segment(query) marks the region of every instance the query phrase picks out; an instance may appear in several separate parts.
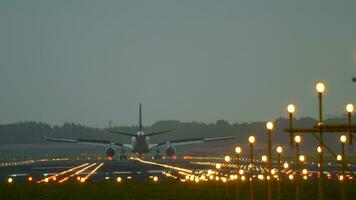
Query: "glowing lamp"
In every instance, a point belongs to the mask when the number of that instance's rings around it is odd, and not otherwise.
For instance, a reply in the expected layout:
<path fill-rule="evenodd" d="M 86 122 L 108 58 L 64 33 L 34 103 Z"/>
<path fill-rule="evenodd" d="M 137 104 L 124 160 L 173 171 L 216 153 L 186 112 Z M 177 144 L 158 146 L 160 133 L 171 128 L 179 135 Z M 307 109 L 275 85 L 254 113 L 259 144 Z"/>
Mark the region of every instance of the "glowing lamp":
<path fill-rule="evenodd" d="M 276 149 L 277 153 L 281 154 L 283 152 L 283 148 L 280 146 L 279 145 Z"/>
<path fill-rule="evenodd" d="M 315 88 L 318 93 L 323 93 L 325 90 L 325 84 L 321 82 L 318 82 L 315 87 Z"/>
<path fill-rule="evenodd" d="M 273 122 L 270 121 L 266 123 L 266 127 L 270 132 L 274 127 L 274 126 Z"/>
<path fill-rule="evenodd" d="M 296 135 L 294 139 L 297 144 L 298 142 L 298 145 L 301 141 L 301 136 L 300 135 Z"/>
<path fill-rule="evenodd" d="M 346 106 L 346 110 L 348 113 L 352 113 L 354 109 L 354 108 L 353 104 L 347 104 Z"/>
<path fill-rule="evenodd" d="M 242 150 L 241 147 L 236 147 L 235 150 L 236 153 L 239 154 L 243 151 Z"/>
<path fill-rule="evenodd" d="M 346 143 L 347 139 L 348 138 L 344 135 L 340 136 L 340 139 L 341 143 Z"/>
<path fill-rule="evenodd" d="M 252 144 L 255 143 L 255 137 L 253 136 L 251 136 L 247 139 L 250 141 L 248 142 Z"/>
<path fill-rule="evenodd" d="M 287 107 L 287 111 L 292 114 L 293 113 L 295 112 L 295 106 L 293 104 L 289 104 Z"/>

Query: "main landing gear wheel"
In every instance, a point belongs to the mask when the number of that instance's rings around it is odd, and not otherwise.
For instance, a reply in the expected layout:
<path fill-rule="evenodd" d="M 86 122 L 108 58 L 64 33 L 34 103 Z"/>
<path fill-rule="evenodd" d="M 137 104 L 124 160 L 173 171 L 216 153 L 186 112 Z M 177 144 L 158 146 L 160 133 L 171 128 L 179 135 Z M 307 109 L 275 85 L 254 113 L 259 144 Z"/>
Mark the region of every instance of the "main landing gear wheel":
<path fill-rule="evenodd" d="M 125 155 L 125 152 L 123 148 L 122 150 L 122 154 L 120 156 L 120 160 L 127 160 L 127 155 Z"/>
<path fill-rule="evenodd" d="M 125 155 L 120 155 L 120 160 L 127 160 L 127 156 Z"/>
<path fill-rule="evenodd" d="M 154 160 L 161 160 L 162 158 L 162 156 L 160 155 L 154 155 Z"/>

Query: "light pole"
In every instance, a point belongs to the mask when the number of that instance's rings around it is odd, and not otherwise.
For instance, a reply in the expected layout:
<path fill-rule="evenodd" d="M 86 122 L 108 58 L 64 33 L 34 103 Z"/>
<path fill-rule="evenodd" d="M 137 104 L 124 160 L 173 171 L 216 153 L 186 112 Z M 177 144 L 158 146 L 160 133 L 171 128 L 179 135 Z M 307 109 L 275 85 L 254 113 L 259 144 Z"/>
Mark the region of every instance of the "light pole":
<path fill-rule="evenodd" d="M 347 140 L 347 137 L 344 135 L 343 134 L 340 138 L 341 146 L 341 161 L 342 171 L 342 175 L 340 179 L 341 183 L 341 199 L 344 200 L 346 199 L 345 188 L 345 180 L 346 182 L 345 175 L 345 166 L 346 168 L 345 162 L 346 158 L 345 160 L 345 144 Z"/>
<path fill-rule="evenodd" d="M 290 141 L 290 146 L 294 145 L 293 144 L 293 139 L 294 135 L 293 130 L 293 114 L 295 111 L 295 106 L 293 104 L 289 104 L 287 107 L 287 110 L 289 114 L 289 125 Z"/>
<path fill-rule="evenodd" d="M 321 82 L 318 82 L 315 87 L 316 90 L 318 94 L 319 104 L 319 121 L 318 125 L 319 131 L 319 145 L 321 149 L 321 151 L 319 154 L 319 171 L 318 176 L 319 174 L 318 192 L 318 198 L 319 200 L 323 200 L 323 118 L 322 105 L 323 101 L 322 100 L 323 94 L 325 91 L 325 84 Z"/>
<path fill-rule="evenodd" d="M 240 198 L 240 178 L 239 174 L 240 170 L 240 155 L 242 151 L 241 147 L 237 146 L 235 149 L 235 151 L 237 158 L 236 165 L 237 163 L 237 199 L 239 200 Z"/>
<path fill-rule="evenodd" d="M 229 186 L 230 185 L 226 184 L 225 191 L 225 196 L 228 197 L 229 195 Z M 225 156 L 224 159 L 226 163 L 229 163 L 231 161 L 231 157 L 229 156 Z"/>
<path fill-rule="evenodd" d="M 300 158 L 299 145 L 301 142 L 301 136 L 297 135 L 296 135 L 294 139 L 296 146 L 296 173 L 295 177 L 296 185 L 296 200 L 299 200 L 300 198 L 300 185 L 299 181 L 300 177 Z"/>
<path fill-rule="evenodd" d="M 250 144 L 250 200 L 253 200 L 254 199 L 253 182 L 253 170 L 254 172 L 253 168 L 254 166 L 253 155 L 253 146 L 255 142 L 255 138 L 254 136 L 250 136 L 248 139 Z"/>
<path fill-rule="evenodd" d="M 274 126 L 273 122 L 270 121 L 266 123 L 266 125 L 268 136 L 268 170 L 268 174 L 269 178 L 268 183 L 268 200 L 272 200 L 272 172 L 271 174 L 272 168 L 272 131 L 274 127 Z"/>
<path fill-rule="evenodd" d="M 277 184 L 277 200 L 280 200 L 280 187 L 281 175 L 280 170 L 281 172 L 281 155 L 283 151 L 283 148 L 280 146 L 279 145 L 276 149 L 277 153 L 277 177 L 278 175 Z"/>
<path fill-rule="evenodd" d="M 353 142 L 352 135 L 352 113 L 354 109 L 354 108 L 353 104 L 347 104 L 346 106 L 346 110 L 348 114 L 348 133 L 350 140 L 349 138 L 349 143 L 351 149 L 353 144 L 352 140 Z"/>

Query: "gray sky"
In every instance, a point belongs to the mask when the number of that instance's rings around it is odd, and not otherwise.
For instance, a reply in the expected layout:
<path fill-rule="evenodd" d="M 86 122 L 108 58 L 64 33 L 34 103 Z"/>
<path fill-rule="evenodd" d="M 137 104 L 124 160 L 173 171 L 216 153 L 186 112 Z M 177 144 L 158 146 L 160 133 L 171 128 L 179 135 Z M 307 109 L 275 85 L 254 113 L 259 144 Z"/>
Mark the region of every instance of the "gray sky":
<path fill-rule="evenodd" d="M 356 84 L 351 83 L 351 77 L 356 74 L 356 1 L 303 0 L 293 1 L 251 1 L 190 1 L 97 1 L 1 0 L 0 7 L 0 123 L 6 123 L 31 120 L 60 124 L 67 121 L 93 126 L 105 127 L 111 119 L 115 125 L 130 125 L 138 123 L 137 102 L 143 101 L 144 124 L 151 124 L 157 120 L 174 119 L 185 121 L 214 122 L 218 119 L 225 119 L 231 122 L 243 122 L 272 119 L 285 115 L 285 107 L 290 101 L 298 105 L 298 116 L 316 116 L 316 99 L 313 88 L 316 80 L 324 80 L 329 84 L 325 101 L 327 114 L 342 113 L 346 102 L 355 102 Z"/>

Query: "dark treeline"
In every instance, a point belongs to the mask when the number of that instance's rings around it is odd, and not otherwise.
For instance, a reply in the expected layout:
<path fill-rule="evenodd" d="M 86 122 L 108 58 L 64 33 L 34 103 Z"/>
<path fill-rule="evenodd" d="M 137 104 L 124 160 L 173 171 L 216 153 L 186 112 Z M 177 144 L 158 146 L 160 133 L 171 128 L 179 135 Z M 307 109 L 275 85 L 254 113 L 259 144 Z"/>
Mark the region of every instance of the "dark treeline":
<path fill-rule="evenodd" d="M 227 146 L 239 143 L 246 143 L 249 135 L 253 134 L 257 136 L 257 140 L 261 145 L 267 139 L 264 122 L 237 123 L 232 124 L 224 120 L 219 120 L 214 123 L 182 122 L 173 120 L 156 122 L 152 126 L 144 127 L 146 133 L 153 131 L 168 130 L 172 130 L 172 132 L 167 134 L 162 135 L 151 138 L 151 142 L 158 142 L 176 139 L 199 137 L 216 137 L 236 135 L 236 139 L 226 142 Z M 42 143 L 46 141 L 41 136 L 65 138 L 81 138 L 96 139 L 118 141 L 125 143 L 129 143 L 131 138 L 111 133 L 104 129 L 87 127 L 79 124 L 69 123 L 65 123 L 60 126 L 51 126 L 47 124 L 38 122 L 21 122 L 12 124 L 0 125 L 0 145 L 6 144 L 23 143 Z M 282 130 L 288 127 L 288 120 L 283 118 L 279 118 L 275 120 L 275 129 L 273 135 L 273 139 L 274 143 L 284 144 L 288 144 L 289 138 L 289 134 Z M 295 125 L 301 127 L 310 127 L 318 122 L 314 119 L 308 117 L 306 118 L 301 118 L 295 121 Z M 340 134 L 328 134 L 326 141 L 331 147 L 338 147 L 338 141 L 337 139 Z M 311 135 L 304 134 L 304 146 L 315 147 L 317 143 Z M 121 127 L 113 127 L 113 129 L 134 133 L 138 130 L 136 126 L 125 126 Z M 345 123 L 346 118 L 337 118 L 326 121 L 326 123 Z"/>

